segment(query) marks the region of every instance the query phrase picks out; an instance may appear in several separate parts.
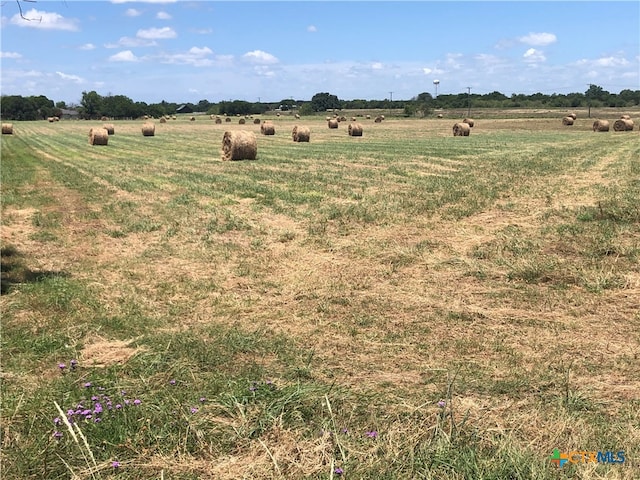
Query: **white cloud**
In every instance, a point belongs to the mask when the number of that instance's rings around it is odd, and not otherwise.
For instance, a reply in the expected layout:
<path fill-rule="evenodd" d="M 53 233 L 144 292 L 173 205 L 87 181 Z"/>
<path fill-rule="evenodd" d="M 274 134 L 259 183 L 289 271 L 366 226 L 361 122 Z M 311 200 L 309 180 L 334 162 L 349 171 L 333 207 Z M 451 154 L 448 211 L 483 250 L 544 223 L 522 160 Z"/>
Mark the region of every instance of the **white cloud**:
<path fill-rule="evenodd" d="M 166 12 L 162 11 L 161 11 L 157 13 L 156 18 L 162 20 L 168 20 L 172 19 L 172 16 Z"/>
<path fill-rule="evenodd" d="M 312 33 L 317 32 L 317 27 L 313 25 L 309 25 L 307 28 L 307 31 Z"/>
<path fill-rule="evenodd" d="M 524 53 L 523 58 L 525 62 L 530 63 L 540 63 L 546 61 L 546 57 L 545 57 L 543 52 L 535 49 L 531 48 Z"/>
<path fill-rule="evenodd" d="M 629 65 L 629 61 L 624 58 L 616 57 L 604 57 L 606 58 L 601 58 L 594 61 L 593 64 L 599 67 L 612 67 L 625 66 Z"/>
<path fill-rule="evenodd" d="M 80 84 L 80 83 L 84 83 L 84 79 L 78 76 L 65 74 L 62 72 L 57 71 L 55 72 L 61 79 L 74 82 Z"/>
<path fill-rule="evenodd" d="M 260 64 L 273 64 L 278 63 L 278 59 L 274 56 L 268 53 L 261 50 L 253 50 L 255 51 L 248 52 L 243 55 L 243 58 L 253 63 Z"/>
<path fill-rule="evenodd" d="M 164 28 L 159 28 L 141 29 L 136 33 L 136 37 L 144 39 L 166 39 L 178 37 L 176 33 L 172 28 L 168 27 L 162 27 Z"/>
<path fill-rule="evenodd" d="M 81 50 L 85 50 L 87 51 L 96 49 L 96 47 L 94 44 L 90 43 L 86 43 L 86 44 L 80 46 L 79 49 Z"/>
<path fill-rule="evenodd" d="M 192 65 L 196 67 L 202 67 L 214 65 L 214 61 L 210 57 L 213 53 L 213 51 L 207 47 L 193 47 L 186 53 L 175 54 L 163 56 L 161 60 L 163 63 L 176 64 L 183 64 Z"/>
<path fill-rule="evenodd" d="M 522 43 L 529 45 L 536 46 L 546 46 L 556 42 L 557 38 L 555 34 L 547 33 L 529 33 L 528 35 L 520 37 L 518 40 Z"/>
<path fill-rule="evenodd" d="M 141 15 L 142 13 L 142 12 L 134 8 L 130 8 L 125 11 L 125 16 L 132 17 L 136 17 Z"/>
<path fill-rule="evenodd" d="M 121 4 L 133 2 L 140 3 L 152 3 L 161 4 L 174 3 L 178 0 L 111 0 L 111 3 L 117 4 Z"/>
<path fill-rule="evenodd" d="M 23 14 L 24 18 L 19 14 L 15 14 L 11 19 L 11 23 L 18 26 L 52 30 L 78 31 L 77 20 L 72 19 L 68 19 L 56 13 L 40 11 L 35 9 L 31 9 Z"/>
<path fill-rule="evenodd" d="M 22 55 L 16 52 L 0 52 L 0 58 L 4 58 L 17 59 L 22 58 Z"/>
<path fill-rule="evenodd" d="M 425 75 L 427 75 L 431 74 L 433 70 L 429 68 L 426 67 L 422 68 L 422 70 Z"/>
<path fill-rule="evenodd" d="M 122 51 L 116 54 L 109 57 L 109 61 L 116 62 L 137 62 L 139 59 L 129 50 L 125 50 L 127 51 Z"/>
<path fill-rule="evenodd" d="M 374 62 L 371 66 L 372 69 L 375 70 L 382 70 L 384 66 L 383 65 L 381 62 Z"/>
<path fill-rule="evenodd" d="M 154 40 L 149 40 L 140 38 L 122 37 L 115 43 L 109 43 L 104 45 L 105 48 L 119 48 L 123 47 L 127 48 L 138 47 L 149 47 L 158 45 Z"/>
<path fill-rule="evenodd" d="M 200 34 L 211 34 L 213 31 L 214 30 L 210 28 L 206 28 L 204 29 L 193 29 L 189 30 L 193 33 Z"/>

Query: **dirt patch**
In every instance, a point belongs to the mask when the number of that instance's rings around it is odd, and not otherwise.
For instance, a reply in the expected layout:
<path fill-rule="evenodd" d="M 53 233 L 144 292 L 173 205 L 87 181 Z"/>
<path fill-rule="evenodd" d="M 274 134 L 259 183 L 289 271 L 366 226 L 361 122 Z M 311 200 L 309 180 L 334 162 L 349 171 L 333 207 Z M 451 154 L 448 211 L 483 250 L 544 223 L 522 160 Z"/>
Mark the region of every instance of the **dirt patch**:
<path fill-rule="evenodd" d="M 115 340 L 108 340 L 101 338 L 89 340 L 81 352 L 79 360 L 83 366 L 100 367 L 107 367 L 113 365 L 123 365 L 137 354 L 145 350 L 144 348 L 131 346 L 135 339 L 125 341 Z"/>

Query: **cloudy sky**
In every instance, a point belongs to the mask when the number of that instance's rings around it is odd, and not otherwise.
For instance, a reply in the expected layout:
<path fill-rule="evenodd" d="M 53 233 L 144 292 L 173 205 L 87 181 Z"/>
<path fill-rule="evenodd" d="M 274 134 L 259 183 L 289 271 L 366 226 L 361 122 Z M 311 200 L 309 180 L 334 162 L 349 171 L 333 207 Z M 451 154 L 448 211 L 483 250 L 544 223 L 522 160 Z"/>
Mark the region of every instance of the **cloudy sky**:
<path fill-rule="evenodd" d="M 586 92 L 591 82 L 615 94 L 624 89 L 640 90 L 640 1 L 551 1 L 533 2 L 511 1 L 267 1 L 201 1 L 173 0 L 49 1 L 21 2 L 22 17 L 16 0 L 1 1 L 0 92 L 4 95 L 44 95 L 57 102 L 79 103 L 83 91 L 95 90 L 101 95 L 125 95 L 137 102 L 187 102 L 233 100 L 276 102 L 287 97 L 306 101 L 319 92 L 329 92 L 343 99 L 408 99 L 422 92 L 436 93 L 487 93 L 522 94 Z"/>

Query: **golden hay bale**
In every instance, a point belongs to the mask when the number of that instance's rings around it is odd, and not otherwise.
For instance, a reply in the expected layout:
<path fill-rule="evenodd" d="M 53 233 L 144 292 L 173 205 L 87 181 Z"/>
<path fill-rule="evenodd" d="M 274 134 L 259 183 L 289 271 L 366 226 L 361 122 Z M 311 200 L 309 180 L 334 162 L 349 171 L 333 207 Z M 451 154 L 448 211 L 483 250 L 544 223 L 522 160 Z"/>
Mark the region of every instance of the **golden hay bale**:
<path fill-rule="evenodd" d="M 624 114 L 619 118 L 627 120 L 631 120 L 631 116 L 627 114 Z"/>
<path fill-rule="evenodd" d="M 601 120 L 597 119 L 593 124 L 593 131 L 596 132 L 605 132 L 609 131 L 610 128 L 609 121 L 605 120 Z"/>
<path fill-rule="evenodd" d="M 239 120 L 239 124 L 245 124 L 246 122 L 245 118 L 240 118 Z"/>
<path fill-rule="evenodd" d="M 376 123 L 381 123 L 383 121 L 384 117 L 380 115 L 376 117 L 374 121 Z"/>
<path fill-rule="evenodd" d="M 300 115 L 299 114 L 295 114 L 295 119 L 300 119 Z"/>
<path fill-rule="evenodd" d="M 325 119 L 327 122 L 331 120 L 331 117 L 327 116 L 326 115 Z"/>
<path fill-rule="evenodd" d="M 454 124 L 453 129 L 453 136 L 469 136 L 471 128 L 467 123 L 461 122 L 459 122 Z"/>
<path fill-rule="evenodd" d="M 619 119 L 614 122 L 613 127 L 614 131 L 618 132 L 625 131 L 632 131 L 634 127 L 634 123 L 633 120 L 627 119 Z"/>
<path fill-rule="evenodd" d="M 108 121 L 108 117 L 104 116 L 102 116 L 101 119 L 101 121 L 105 122 Z"/>
<path fill-rule="evenodd" d="M 48 119 L 47 119 L 49 123 L 53 123 L 55 121 L 54 117 L 48 117 Z"/>
<path fill-rule="evenodd" d="M 571 117 L 574 120 L 578 119 L 576 114 L 572 112 L 572 113 L 567 114 L 567 117 Z"/>
<path fill-rule="evenodd" d="M 363 132 L 363 128 L 361 124 L 359 123 L 350 123 L 348 127 L 348 132 L 349 136 L 362 136 Z"/>
<path fill-rule="evenodd" d="M 166 123 L 167 121 L 165 117 L 161 117 L 159 121 L 161 122 L 159 123 Z"/>
<path fill-rule="evenodd" d="M 574 120 L 573 118 L 569 116 L 565 116 L 562 120 L 562 124 L 566 126 L 570 126 L 574 124 Z"/>
<path fill-rule="evenodd" d="M 345 116 L 341 116 L 337 119 L 341 122 L 347 121 L 347 118 Z"/>
<path fill-rule="evenodd" d="M 443 117 L 443 115 L 444 114 L 441 113 L 437 114 L 437 118 L 440 119 L 444 118 Z"/>
<path fill-rule="evenodd" d="M 351 122 L 355 122 L 357 121 L 356 117 L 352 116 L 350 119 Z"/>
<path fill-rule="evenodd" d="M 226 161 L 233 160 L 255 160 L 257 153 L 257 143 L 255 135 L 253 132 L 240 130 L 236 131 L 226 131 L 223 136 L 222 147 L 222 160 Z"/>
<path fill-rule="evenodd" d="M 275 128 L 274 124 L 270 121 L 264 121 L 261 126 L 261 133 L 264 135 L 275 135 Z"/>
<path fill-rule="evenodd" d="M 310 142 L 310 129 L 305 126 L 299 126 L 295 125 L 292 131 L 292 137 L 294 142 Z"/>
<path fill-rule="evenodd" d="M 328 128 L 331 129 L 337 129 L 339 125 L 339 123 L 337 119 L 333 118 L 328 120 Z"/>
<path fill-rule="evenodd" d="M 190 119 L 190 121 L 194 121 L 197 119 L 193 116 L 191 116 Z"/>
<path fill-rule="evenodd" d="M 114 124 L 105 124 L 104 123 L 103 128 L 107 130 L 108 135 L 114 135 L 115 133 L 115 128 Z"/>
<path fill-rule="evenodd" d="M 143 124 L 142 128 L 142 132 L 143 136 L 154 136 L 155 134 L 155 124 L 150 122 L 147 122 Z"/>
<path fill-rule="evenodd" d="M 222 119 L 220 118 L 216 118 L 215 120 L 215 124 L 220 124 L 222 123 Z"/>
<path fill-rule="evenodd" d="M 231 122 L 231 118 L 227 117 L 225 118 L 225 122 Z"/>
<path fill-rule="evenodd" d="M 8 135 L 12 135 L 13 133 L 13 124 L 9 123 L 2 123 L 1 130 L 2 128 L 2 133 L 3 135 L 7 134 Z"/>
<path fill-rule="evenodd" d="M 90 129 L 89 136 L 89 145 L 108 145 L 108 138 L 109 134 L 106 128 L 99 127 L 94 127 Z"/>
<path fill-rule="evenodd" d="M 367 119 L 371 119 L 371 115 L 367 114 L 365 118 Z"/>
<path fill-rule="evenodd" d="M 255 118 L 253 121 L 254 124 L 260 124 L 261 122 L 262 121 L 258 118 Z"/>
<path fill-rule="evenodd" d="M 464 118 L 462 122 L 468 124 L 469 126 L 469 127 L 473 128 L 475 123 L 473 119 L 469 118 Z"/>

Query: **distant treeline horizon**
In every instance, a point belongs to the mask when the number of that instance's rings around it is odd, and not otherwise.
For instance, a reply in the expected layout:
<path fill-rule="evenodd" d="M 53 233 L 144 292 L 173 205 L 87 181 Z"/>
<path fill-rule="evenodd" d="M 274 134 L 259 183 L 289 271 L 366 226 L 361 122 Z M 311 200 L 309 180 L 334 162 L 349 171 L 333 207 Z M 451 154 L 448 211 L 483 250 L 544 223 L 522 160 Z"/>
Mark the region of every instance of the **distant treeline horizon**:
<path fill-rule="evenodd" d="M 388 109 L 401 110 L 404 116 L 426 116 L 438 109 L 527 108 L 599 108 L 607 107 L 626 108 L 640 106 L 640 90 L 623 89 L 617 94 L 611 93 L 596 85 L 590 85 L 589 89 L 583 93 L 555 94 L 513 94 L 509 97 L 497 91 L 486 94 L 465 93 L 455 94 L 441 94 L 435 97 L 425 91 L 408 100 L 365 100 L 361 99 L 343 100 L 327 92 L 316 93 L 310 100 L 283 99 L 279 102 L 250 102 L 242 100 L 233 100 L 214 103 L 204 99 L 196 103 L 176 103 L 163 101 L 150 104 L 133 100 L 123 95 L 113 95 L 103 96 L 94 91 L 83 91 L 80 105 L 55 102 L 43 95 L 37 96 L 1 95 L 0 100 L 0 113 L 3 120 L 36 120 L 73 115 L 83 119 L 107 117 L 115 119 L 136 118 L 147 116 L 158 117 L 180 113 L 204 113 L 214 115 L 246 115 L 261 114 L 271 111 L 295 111 L 301 114 L 312 114 L 336 110 L 376 110 Z"/>

